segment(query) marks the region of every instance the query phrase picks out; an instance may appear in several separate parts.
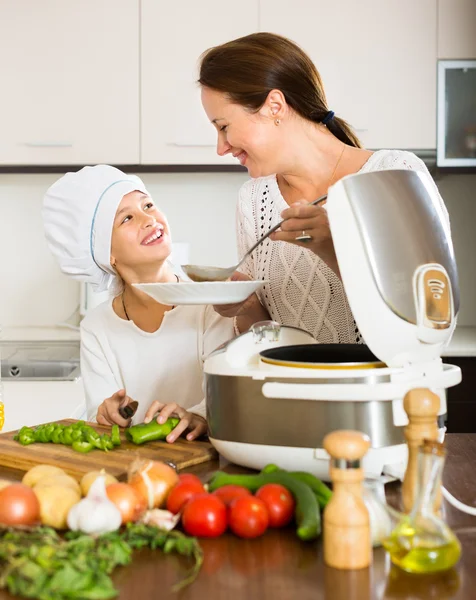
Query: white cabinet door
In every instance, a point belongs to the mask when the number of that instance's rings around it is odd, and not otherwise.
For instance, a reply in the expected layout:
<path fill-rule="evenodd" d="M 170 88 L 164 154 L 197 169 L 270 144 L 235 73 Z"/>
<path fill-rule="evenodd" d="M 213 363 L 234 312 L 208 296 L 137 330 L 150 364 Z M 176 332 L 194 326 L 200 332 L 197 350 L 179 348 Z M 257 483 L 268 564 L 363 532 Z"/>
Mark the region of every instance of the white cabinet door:
<path fill-rule="evenodd" d="M 476 59 L 476 0 L 438 0 L 438 58 L 445 59 Z"/>
<path fill-rule="evenodd" d="M 383 148 L 421 149 L 436 148 L 436 0 L 336 0 L 332 2 L 321 0 L 260 0 L 261 10 L 260 29 L 285 35 L 301 45 L 312 58 L 323 79 L 329 107 L 346 120 L 355 128 L 364 145 L 369 148 Z"/>
<path fill-rule="evenodd" d="M 258 30 L 258 0 L 242 0 L 236 4 L 218 0 L 202 0 L 198 3 L 187 0 L 176 0 L 172 2 L 161 0 L 142 0 L 141 9 L 141 164 L 239 164 L 231 157 L 219 157 L 216 153 L 216 131 L 208 121 L 200 103 L 200 91 L 197 83 L 199 57 L 208 48 L 254 32 Z"/>
<path fill-rule="evenodd" d="M 139 160 L 139 0 L 5 0 L 0 3 L 0 164 L 19 165 L 77 164 L 92 163 L 138 164 Z"/>

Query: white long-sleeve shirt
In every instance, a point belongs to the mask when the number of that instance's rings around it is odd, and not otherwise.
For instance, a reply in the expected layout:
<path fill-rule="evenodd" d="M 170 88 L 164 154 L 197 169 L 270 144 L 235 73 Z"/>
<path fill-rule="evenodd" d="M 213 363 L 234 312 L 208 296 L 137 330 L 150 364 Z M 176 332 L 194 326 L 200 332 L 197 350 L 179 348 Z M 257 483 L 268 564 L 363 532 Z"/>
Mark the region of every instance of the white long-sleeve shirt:
<path fill-rule="evenodd" d="M 233 320 L 222 317 L 215 312 L 211 306 L 179 306 L 165 313 L 160 329 L 152 333 L 141 330 L 133 322 L 122 319 L 114 312 L 111 299 L 98 306 L 85 317 L 81 324 L 81 370 L 86 398 L 87 419 L 94 420 L 101 402 L 124 387 L 128 396 L 140 403 L 132 422 L 141 423 L 148 408 L 155 399 L 164 403 L 175 402 L 187 410 L 206 417 L 203 383 L 203 363 L 208 354 L 224 342 L 234 337 Z"/>
<path fill-rule="evenodd" d="M 309 332 L 321 343 L 359 343 L 363 341 L 352 314 L 341 280 L 323 261 L 310 250 L 282 241 L 274 242 L 268 239 L 247 259 L 240 269 L 252 279 L 270 280 L 258 292 L 261 303 L 266 307 L 272 319 L 282 324 L 301 328 Z M 240 257 L 270 228 L 279 222 L 281 213 L 288 205 L 281 194 L 275 175 L 248 180 L 241 188 L 237 208 L 237 244 Z M 371 155 L 359 172 L 366 172 L 390 169 L 411 169 L 428 172 L 424 163 L 414 153 L 395 150 L 380 150 Z M 435 184 L 435 189 L 447 216 L 447 212 Z"/>

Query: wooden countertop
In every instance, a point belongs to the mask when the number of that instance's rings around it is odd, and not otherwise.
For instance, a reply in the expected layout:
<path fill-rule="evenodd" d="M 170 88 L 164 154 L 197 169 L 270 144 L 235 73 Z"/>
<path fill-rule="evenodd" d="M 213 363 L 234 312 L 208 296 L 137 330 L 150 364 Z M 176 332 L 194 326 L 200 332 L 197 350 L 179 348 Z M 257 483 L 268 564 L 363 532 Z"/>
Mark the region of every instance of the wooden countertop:
<path fill-rule="evenodd" d="M 241 540 L 228 533 L 218 539 L 201 541 L 205 556 L 204 565 L 198 579 L 189 587 L 177 595 L 170 591 L 171 586 L 180 578 L 186 565 L 184 559 L 149 551 L 138 553 L 132 564 L 115 572 L 114 581 L 120 591 L 119 600 L 139 599 L 144 600 L 205 600 L 421 600 L 472 599 L 476 597 L 476 518 L 460 512 L 445 504 L 444 509 L 447 521 L 459 537 L 463 547 L 462 559 L 454 570 L 435 576 L 410 576 L 392 566 L 384 550 L 378 548 L 374 553 L 374 562 L 370 569 L 348 572 L 328 568 L 323 564 L 321 542 L 303 543 L 296 538 L 292 529 L 268 531 L 264 536 L 255 540 Z M 444 484 L 451 493 L 467 504 L 476 505 L 476 434 L 448 434 L 447 439 L 448 456 L 444 474 Z M 221 468 L 231 472 L 243 472 L 241 468 L 222 462 L 214 461 L 189 469 L 206 481 L 214 470 Z M 391 484 L 387 487 L 389 496 L 398 497 L 400 484 Z M 0 592 L 0 600 L 13 598 L 5 592 Z M 13 475 L 0 468 L 0 476 Z"/>

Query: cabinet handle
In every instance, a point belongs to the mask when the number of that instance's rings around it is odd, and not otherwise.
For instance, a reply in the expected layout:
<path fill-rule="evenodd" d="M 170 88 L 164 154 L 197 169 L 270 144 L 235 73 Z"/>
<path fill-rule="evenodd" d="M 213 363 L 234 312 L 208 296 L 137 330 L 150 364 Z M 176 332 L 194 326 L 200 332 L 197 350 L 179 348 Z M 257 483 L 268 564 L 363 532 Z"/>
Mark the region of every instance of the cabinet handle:
<path fill-rule="evenodd" d="M 68 148 L 73 146 L 73 143 L 69 142 L 26 142 L 24 145 L 28 147 L 47 147 L 56 148 L 54 147 L 63 148 Z"/>

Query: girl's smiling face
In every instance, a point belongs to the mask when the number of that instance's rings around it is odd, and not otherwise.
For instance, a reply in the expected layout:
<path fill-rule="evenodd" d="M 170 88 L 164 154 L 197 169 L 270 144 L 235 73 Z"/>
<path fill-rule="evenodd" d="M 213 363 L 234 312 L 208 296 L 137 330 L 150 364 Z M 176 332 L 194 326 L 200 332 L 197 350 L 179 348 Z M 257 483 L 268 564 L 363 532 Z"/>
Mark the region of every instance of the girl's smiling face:
<path fill-rule="evenodd" d="M 171 241 L 168 222 L 165 217 L 155 205 L 152 198 L 138 191 L 133 191 L 123 197 L 116 212 L 113 227 L 111 245 L 111 263 L 120 274 L 126 271 L 132 271 L 149 266 L 156 266 L 167 259 L 171 252 Z"/>

